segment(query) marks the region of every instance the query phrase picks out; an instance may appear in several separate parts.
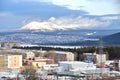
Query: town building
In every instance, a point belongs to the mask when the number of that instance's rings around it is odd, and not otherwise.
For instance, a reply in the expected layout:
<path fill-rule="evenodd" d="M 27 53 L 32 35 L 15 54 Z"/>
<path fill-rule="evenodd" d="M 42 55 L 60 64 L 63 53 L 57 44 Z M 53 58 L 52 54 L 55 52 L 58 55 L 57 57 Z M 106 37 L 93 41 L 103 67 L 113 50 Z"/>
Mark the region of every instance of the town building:
<path fill-rule="evenodd" d="M 32 66 L 36 68 L 42 69 L 43 67 L 43 65 L 48 64 L 54 64 L 54 59 L 43 58 L 39 57 L 33 57 L 35 58 L 23 59 L 23 65 L 26 66 Z"/>
<path fill-rule="evenodd" d="M 74 61 L 74 53 L 70 52 L 58 51 L 53 52 L 55 53 L 55 62 L 58 63 L 60 61 Z"/>
<path fill-rule="evenodd" d="M 58 68 L 58 64 L 45 64 L 47 65 L 43 65 L 43 69 L 46 70 L 54 70 L 57 66 Z"/>
<path fill-rule="evenodd" d="M 105 54 L 96 54 L 96 63 L 98 64 L 106 62 L 107 58 L 107 55 Z"/>
<path fill-rule="evenodd" d="M 83 53 L 84 61 L 88 62 L 92 62 L 98 64 L 106 62 L 107 58 L 107 54 L 96 54 L 95 52 L 93 53 Z"/>
<path fill-rule="evenodd" d="M 96 53 L 83 53 L 84 61 L 87 62 L 91 62 L 95 63 L 96 58 L 94 57 L 96 57 Z"/>
<path fill-rule="evenodd" d="M 35 57 L 35 54 L 31 51 L 25 51 L 25 53 L 23 53 L 23 58 L 28 59 L 30 59 L 31 57 L 31 59 Z"/>
<path fill-rule="evenodd" d="M 43 65 L 45 65 L 47 63 L 45 62 L 33 61 L 32 60 L 31 65 L 32 67 L 41 69 L 42 71 L 43 69 Z"/>
<path fill-rule="evenodd" d="M 14 68 L 18 68 L 22 67 L 22 55 L 0 55 L 0 67 L 3 68 L 9 68 L 13 69 Z"/>
<path fill-rule="evenodd" d="M 63 71 L 77 70 L 83 70 L 92 69 L 96 69 L 96 66 L 94 64 L 90 63 L 88 63 L 80 61 L 61 61 L 57 64 L 59 64 L 59 67 L 61 67 Z"/>

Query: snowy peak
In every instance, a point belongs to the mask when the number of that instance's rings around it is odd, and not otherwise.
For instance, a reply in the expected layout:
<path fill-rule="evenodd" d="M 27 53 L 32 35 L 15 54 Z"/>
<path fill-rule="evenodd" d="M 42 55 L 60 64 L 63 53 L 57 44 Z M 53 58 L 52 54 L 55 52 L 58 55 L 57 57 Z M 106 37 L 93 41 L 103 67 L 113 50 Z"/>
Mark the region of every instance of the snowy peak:
<path fill-rule="evenodd" d="M 52 27 L 57 25 L 51 23 L 45 22 L 40 22 L 34 21 L 30 23 L 29 23 L 21 28 L 23 30 L 33 30 L 46 31 L 55 31 L 57 29 L 54 27 Z"/>
<path fill-rule="evenodd" d="M 38 21 L 34 21 L 27 24 L 22 27 L 21 26 L 21 30 L 34 30 L 47 32 L 51 31 L 64 30 L 69 30 L 73 29 L 71 30 L 75 29 L 73 30 L 80 29 L 87 29 L 96 28 L 100 26 L 104 27 L 103 28 L 108 26 L 109 25 L 110 25 L 109 21 L 100 21 L 96 19 L 85 18 L 81 17 L 71 18 L 59 18 L 57 19 L 53 17 L 49 18 L 48 20 L 39 22 Z"/>

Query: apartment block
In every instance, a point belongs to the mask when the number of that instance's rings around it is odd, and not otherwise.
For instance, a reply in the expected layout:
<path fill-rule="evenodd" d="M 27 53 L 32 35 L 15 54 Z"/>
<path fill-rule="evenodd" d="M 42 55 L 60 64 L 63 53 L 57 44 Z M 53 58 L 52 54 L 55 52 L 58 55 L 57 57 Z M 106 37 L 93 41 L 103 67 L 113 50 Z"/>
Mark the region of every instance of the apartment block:
<path fill-rule="evenodd" d="M 90 53 L 83 53 L 84 59 L 86 61 L 88 61 L 93 62 L 98 64 L 106 62 L 107 58 L 107 55 L 106 54 L 102 54 Z"/>
<path fill-rule="evenodd" d="M 18 68 L 22 67 L 22 55 L 0 55 L 0 67 L 3 68 Z"/>
<path fill-rule="evenodd" d="M 99 63 L 97 64 L 102 63 L 106 62 L 107 58 L 106 54 L 96 54 L 96 63 Z"/>
<path fill-rule="evenodd" d="M 61 61 L 74 61 L 74 53 L 70 52 L 57 51 L 55 51 L 56 57 L 55 55 L 56 59 L 56 62 Z"/>

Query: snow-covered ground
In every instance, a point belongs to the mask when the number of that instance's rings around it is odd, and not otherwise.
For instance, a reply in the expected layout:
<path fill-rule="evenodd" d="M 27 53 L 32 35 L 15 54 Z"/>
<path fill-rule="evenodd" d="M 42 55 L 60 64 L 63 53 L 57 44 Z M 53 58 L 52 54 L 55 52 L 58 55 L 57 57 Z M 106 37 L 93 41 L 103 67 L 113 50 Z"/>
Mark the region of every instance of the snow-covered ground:
<path fill-rule="evenodd" d="M 102 31 L 96 30 L 89 30 L 91 31 L 87 30 L 72 30 L 70 31 L 65 31 L 49 32 L 37 32 L 27 31 L 21 32 L 23 31 L 19 32 L 0 32 L 0 42 L 10 42 L 17 41 L 21 43 L 21 44 L 34 45 L 57 45 L 55 44 L 59 45 L 63 45 L 65 44 L 67 46 L 66 44 L 71 44 L 71 43 L 76 45 L 76 44 L 80 42 L 91 41 L 98 41 L 101 34 L 102 35 L 107 35 L 112 34 L 118 31 L 112 31 L 102 30 L 104 31 L 100 30 Z"/>

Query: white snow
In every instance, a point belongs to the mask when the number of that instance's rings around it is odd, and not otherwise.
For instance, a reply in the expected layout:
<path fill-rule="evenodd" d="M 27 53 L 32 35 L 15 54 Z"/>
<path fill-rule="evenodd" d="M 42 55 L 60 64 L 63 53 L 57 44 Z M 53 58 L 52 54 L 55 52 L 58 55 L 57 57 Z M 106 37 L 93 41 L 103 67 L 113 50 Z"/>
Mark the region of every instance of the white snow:
<path fill-rule="evenodd" d="M 50 19 L 43 21 L 45 20 L 41 21 L 33 21 L 27 24 L 20 28 L 23 30 L 34 30 L 46 32 L 47 30 L 47 32 L 50 31 L 63 30 L 67 30 L 71 29 L 69 30 L 74 29 L 89 29 L 101 26 L 103 27 L 107 27 L 110 23 L 106 21 L 100 21 L 96 19 L 85 18 L 83 17 L 69 18 L 65 17 L 61 18 L 50 17 L 52 18 L 48 18 Z"/>

